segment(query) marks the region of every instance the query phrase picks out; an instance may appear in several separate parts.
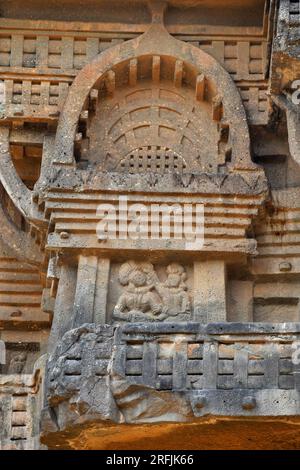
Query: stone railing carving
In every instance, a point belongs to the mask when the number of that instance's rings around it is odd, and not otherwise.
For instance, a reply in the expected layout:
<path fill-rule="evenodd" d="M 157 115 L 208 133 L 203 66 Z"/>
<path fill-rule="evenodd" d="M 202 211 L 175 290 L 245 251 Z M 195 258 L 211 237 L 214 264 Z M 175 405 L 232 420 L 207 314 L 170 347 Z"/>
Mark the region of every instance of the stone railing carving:
<path fill-rule="evenodd" d="M 169 324 L 162 327 L 155 325 L 126 325 L 118 334 L 118 343 L 114 370 L 133 384 L 146 384 L 160 391 L 169 390 L 183 391 L 189 395 L 194 414 L 198 416 L 208 414 L 235 415 L 248 414 L 252 409 L 256 415 L 285 414 L 296 411 L 296 403 L 299 386 L 299 375 L 298 367 L 292 363 L 293 345 L 297 335 L 295 326 L 282 334 L 283 329 L 277 325 L 267 325 L 259 324 L 254 327 L 246 324 L 212 324 L 202 328 L 195 324 L 183 325 Z M 290 401 L 288 407 L 286 400 Z"/>
<path fill-rule="evenodd" d="M 299 324 L 215 324 L 201 325 L 197 323 L 132 323 L 114 328 L 108 325 L 97 326 L 89 324 L 67 332 L 48 362 L 48 376 L 47 389 L 48 409 L 44 409 L 43 440 L 47 442 L 47 436 L 68 429 L 70 425 L 80 424 L 85 427 L 96 421 L 103 421 L 135 423 L 171 421 L 186 422 L 204 416 L 287 416 L 299 413 L 300 401 L 300 368 L 296 359 L 297 353 L 296 346 L 300 336 Z"/>
<path fill-rule="evenodd" d="M 0 450 L 30 450 L 40 448 L 39 435 L 39 416 L 42 405 L 42 382 L 44 371 L 45 356 L 41 356 L 36 365 L 33 374 L 20 374 L 18 369 L 14 374 L 0 376 Z"/>

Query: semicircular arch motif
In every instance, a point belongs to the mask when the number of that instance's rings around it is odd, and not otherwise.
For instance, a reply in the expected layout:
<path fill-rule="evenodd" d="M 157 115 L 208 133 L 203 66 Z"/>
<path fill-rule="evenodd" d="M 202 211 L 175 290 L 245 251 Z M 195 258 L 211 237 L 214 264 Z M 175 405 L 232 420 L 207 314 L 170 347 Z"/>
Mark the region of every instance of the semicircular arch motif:
<path fill-rule="evenodd" d="M 212 104 L 203 100 L 199 102 L 195 97 L 195 90 L 190 86 L 162 78 L 158 82 L 145 78 L 131 85 L 116 89 L 112 95 L 107 95 L 100 100 L 88 125 L 89 147 L 87 151 L 81 153 L 83 159 L 99 165 L 103 171 L 114 171 L 132 173 L 149 172 L 165 173 L 172 172 L 186 172 L 215 171 L 218 165 L 225 163 L 226 155 L 230 155 L 230 144 L 227 137 L 222 148 L 222 138 L 220 129 L 224 129 L 217 120 L 213 120 L 213 113 Z"/>
<path fill-rule="evenodd" d="M 214 171 L 217 166 L 230 163 L 233 168 L 253 169 L 256 165 L 251 161 L 249 134 L 245 110 L 238 92 L 230 76 L 216 60 L 200 49 L 172 38 L 161 25 L 153 24 L 148 31 L 140 37 L 117 46 L 101 54 L 80 72 L 73 83 L 59 121 L 53 162 L 57 164 L 74 164 L 76 151 L 81 159 L 103 163 L 109 161 L 108 169 L 119 168 L 118 163 L 133 152 L 138 153 L 148 147 L 165 148 L 170 150 L 193 171 Z"/>

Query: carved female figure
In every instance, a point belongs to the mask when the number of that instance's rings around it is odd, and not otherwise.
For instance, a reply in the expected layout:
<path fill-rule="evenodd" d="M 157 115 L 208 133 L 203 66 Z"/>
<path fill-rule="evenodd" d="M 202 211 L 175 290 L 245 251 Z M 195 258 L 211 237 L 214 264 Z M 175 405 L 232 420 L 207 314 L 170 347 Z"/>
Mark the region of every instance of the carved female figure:
<path fill-rule="evenodd" d="M 113 317 L 115 319 L 125 321 L 136 321 L 155 320 L 155 316 L 159 314 L 162 310 L 162 307 L 158 301 L 153 291 L 158 280 L 155 272 L 151 263 L 138 263 L 134 261 L 129 261 L 121 265 L 119 272 L 119 280 L 121 285 L 125 286 L 125 292 L 121 294 L 114 310 Z"/>
<path fill-rule="evenodd" d="M 160 320 L 164 319 L 170 316 L 176 316 L 180 314 L 190 314 L 190 310 L 191 308 L 189 296 L 187 292 L 187 286 L 185 282 L 187 278 L 187 275 L 183 266 L 177 263 L 170 263 L 167 268 L 167 278 L 164 283 L 160 283 L 155 287 L 163 300 L 164 308 L 164 312 L 159 317 Z"/>

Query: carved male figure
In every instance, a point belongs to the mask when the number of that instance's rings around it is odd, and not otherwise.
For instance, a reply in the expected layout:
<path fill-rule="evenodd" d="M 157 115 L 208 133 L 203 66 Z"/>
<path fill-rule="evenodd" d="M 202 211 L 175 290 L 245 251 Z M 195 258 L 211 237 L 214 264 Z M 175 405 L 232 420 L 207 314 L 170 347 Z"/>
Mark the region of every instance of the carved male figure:
<path fill-rule="evenodd" d="M 121 285 L 125 286 L 125 291 L 120 297 L 114 310 L 113 316 L 115 320 L 132 321 L 155 320 L 155 316 L 162 312 L 162 306 L 158 301 L 153 290 L 158 280 L 151 263 L 138 263 L 134 261 L 128 261 L 121 266 L 119 272 L 119 280 Z"/>
<path fill-rule="evenodd" d="M 163 282 L 160 281 L 151 263 L 137 263 L 134 261 L 125 262 L 120 268 L 119 273 L 119 280 L 121 285 L 125 286 L 125 292 L 121 294 L 113 313 L 114 320 L 129 321 L 162 321 L 171 317 L 175 317 L 181 314 L 186 315 L 190 314 L 191 310 L 191 306 L 186 283 L 187 275 L 184 267 L 177 263 L 172 263 L 167 266 L 167 279 Z"/>

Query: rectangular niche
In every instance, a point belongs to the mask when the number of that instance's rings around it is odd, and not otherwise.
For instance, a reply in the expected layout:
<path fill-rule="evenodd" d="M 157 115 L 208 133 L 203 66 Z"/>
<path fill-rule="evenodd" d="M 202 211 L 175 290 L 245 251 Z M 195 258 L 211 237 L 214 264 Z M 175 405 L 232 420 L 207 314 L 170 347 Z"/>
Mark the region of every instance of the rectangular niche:
<path fill-rule="evenodd" d="M 299 322 L 299 298 L 295 297 L 272 297 L 268 298 L 254 298 L 254 322 L 272 322 L 276 323 L 287 322 Z"/>
<path fill-rule="evenodd" d="M 130 260 L 123 263 L 112 263 L 110 273 L 107 308 L 107 319 L 109 323 L 124 318 L 124 321 L 146 321 L 147 318 L 158 321 L 191 321 L 193 310 L 193 266 L 188 266 L 175 262 L 171 262 L 167 264 L 152 264 L 148 262 Z"/>
<path fill-rule="evenodd" d="M 257 282 L 254 287 L 253 300 L 253 320 L 256 322 L 272 322 L 276 323 L 289 322 L 300 322 L 300 305 L 299 300 L 300 284 L 297 280 L 296 282 Z"/>

